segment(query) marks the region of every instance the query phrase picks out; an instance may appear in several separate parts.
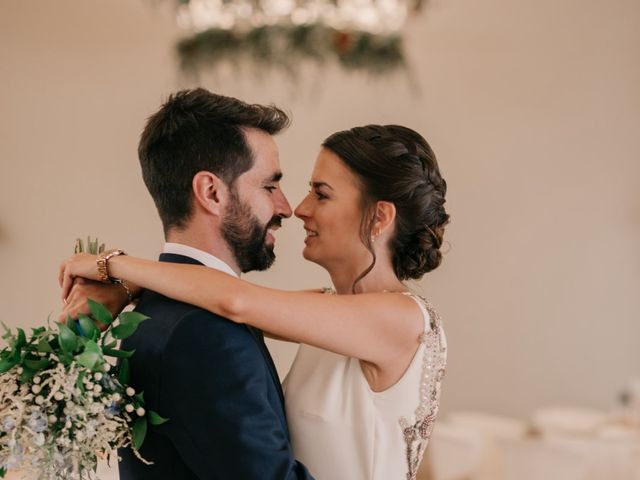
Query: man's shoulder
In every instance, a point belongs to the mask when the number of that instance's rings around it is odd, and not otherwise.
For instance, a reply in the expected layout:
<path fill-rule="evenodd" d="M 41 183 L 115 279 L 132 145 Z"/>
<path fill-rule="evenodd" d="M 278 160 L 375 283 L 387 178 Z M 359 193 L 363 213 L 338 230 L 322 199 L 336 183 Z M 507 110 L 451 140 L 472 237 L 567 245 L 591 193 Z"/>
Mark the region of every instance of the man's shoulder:
<path fill-rule="evenodd" d="M 142 294 L 134 311 L 142 313 L 153 319 L 160 321 L 165 320 L 174 322 L 186 316 L 193 315 L 209 316 L 212 320 L 223 321 L 230 321 L 221 316 L 203 309 L 199 307 L 172 299 L 153 291 L 145 290 Z"/>
<path fill-rule="evenodd" d="M 144 291 L 135 310 L 149 317 L 147 321 L 142 324 L 145 330 L 152 330 L 168 339 L 178 331 L 192 331 L 200 335 L 206 336 L 223 333 L 228 334 L 250 335 L 245 325 L 235 323 L 224 317 L 193 305 L 171 299 L 152 291 Z"/>

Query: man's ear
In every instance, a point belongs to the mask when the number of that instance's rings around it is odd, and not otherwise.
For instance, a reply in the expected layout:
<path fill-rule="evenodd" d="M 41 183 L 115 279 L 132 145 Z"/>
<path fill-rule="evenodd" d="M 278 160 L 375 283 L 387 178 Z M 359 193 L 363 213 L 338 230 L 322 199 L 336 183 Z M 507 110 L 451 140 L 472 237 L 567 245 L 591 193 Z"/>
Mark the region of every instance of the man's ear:
<path fill-rule="evenodd" d="M 205 171 L 200 171 L 193 176 L 192 183 L 192 188 L 194 196 L 194 201 L 196 208 L 201 208 L 214 215 L 221 216 L 226 204 L 228 193 L 228 189 L 224 181 L 211 172 Z"/>

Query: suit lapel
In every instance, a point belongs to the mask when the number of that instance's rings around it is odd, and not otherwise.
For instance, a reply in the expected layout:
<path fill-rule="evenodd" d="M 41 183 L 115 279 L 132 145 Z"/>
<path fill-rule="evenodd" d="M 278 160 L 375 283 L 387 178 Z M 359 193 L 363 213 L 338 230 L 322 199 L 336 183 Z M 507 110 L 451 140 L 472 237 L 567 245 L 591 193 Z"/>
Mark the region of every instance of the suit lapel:
<path fill-rule="evenodd" d="M 270 374 L 272 378 L 282 405 L 283 411 L 284 413 L 284 397 L 281 385 L 274 362 L 264 342 L 264 336 L 262 331 L 249 325 L 245 325 L 256 342 L 268 368 Z M 190 257 L 176 254 L 162 253 L 159 258 L 160 262 L 181 263 L 185 264 L 204 265 L 200 262 Z"/>
<path fill-rule="evenodd" d="M 261 330 L 249 325 L 246 325 L 251 334 L 258 345 L 268 367 L 270 373 L 275 385 L 284 410 L 284 397 L 279 377 L 274 363 L 264 341 L 264 335 Z"/>

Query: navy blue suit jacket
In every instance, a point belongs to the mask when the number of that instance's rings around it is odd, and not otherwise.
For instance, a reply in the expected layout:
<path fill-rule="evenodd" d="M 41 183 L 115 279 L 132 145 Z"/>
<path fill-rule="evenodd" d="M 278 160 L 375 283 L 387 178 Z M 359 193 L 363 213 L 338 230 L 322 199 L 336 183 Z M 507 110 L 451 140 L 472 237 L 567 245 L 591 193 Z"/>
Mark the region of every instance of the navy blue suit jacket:
<path fill-rule="evenodd" d="M 146 407 L 171 420 L 159 426 L 150 426 L 140 454 L 155 464 L 147 466 L 138 460 L 129 449 L 121 449 L 120 480 L 179 480 L 186 479 L 275 480 L 312 479 L 306 468 L 293 458 L 284 411 L 283 395 L 275 367 L 259 330 L 229 320 L 196 307 L 170 299 L 151 291 L 144 291 L 136 309 L 151 318 L 140 325 L 134 335 L 123 341 L 122 349 L 137 350 L 130 360 L 132 386 L 138 391 L 144 391 Z M 171 254 L 162 254 L 159 260 L 167 262 L 201 264 L 192 258 Z"/>

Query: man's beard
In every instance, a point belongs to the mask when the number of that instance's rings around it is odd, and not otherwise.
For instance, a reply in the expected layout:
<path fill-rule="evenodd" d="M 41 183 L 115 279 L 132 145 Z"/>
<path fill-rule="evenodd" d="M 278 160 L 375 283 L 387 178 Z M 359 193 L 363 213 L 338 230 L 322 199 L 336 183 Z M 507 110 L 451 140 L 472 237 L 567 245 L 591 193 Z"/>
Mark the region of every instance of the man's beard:
<path fill-rule="evenodd" d="M 262 271 L 267 269 L 275 262 L 274 246 L 265 244 L 268 228 L 281 225 L 281 217 L 275 216 L 265 225 L 261 224 L 260 220 L 254 215 L 249 206 L 241 200 L 235 190 L 231 188 L 229 205 L 222 223 L 221 230 L 223 237 L 232 251 L 238 266 L 243 273 L 251 271 Z"/>

